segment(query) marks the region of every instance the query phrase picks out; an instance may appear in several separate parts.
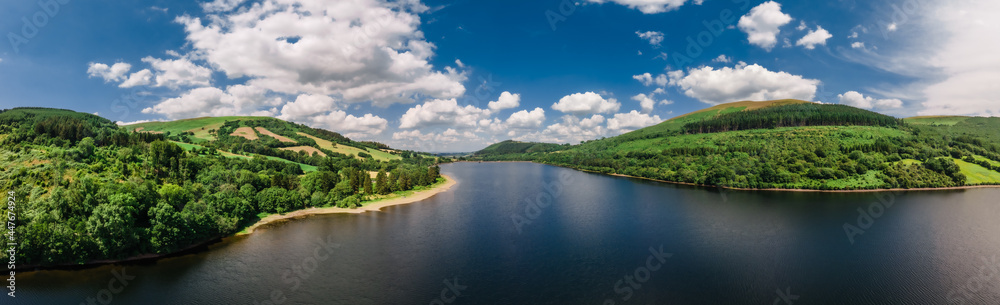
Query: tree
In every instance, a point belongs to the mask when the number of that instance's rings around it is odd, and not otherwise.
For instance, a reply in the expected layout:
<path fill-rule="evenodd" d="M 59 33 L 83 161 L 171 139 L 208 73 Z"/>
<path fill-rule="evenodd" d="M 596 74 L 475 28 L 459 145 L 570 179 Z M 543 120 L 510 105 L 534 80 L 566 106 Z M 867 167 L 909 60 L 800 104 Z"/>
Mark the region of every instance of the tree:
<path fill-rule="evenodd" d="M 364 194 L 368 195 L 372 195 L 374 193 L 373 190 L 372 182 L 370 174 L 365 173 L 364 175 L 363 182 L 363 186 Z"/>
<path fill-rule="evenodd" d="M 179 245 L 181 238 L 181 228 L 185 227 L 185 224 L 177 211 L 173 206 L 165 202 L 161 202 L 157 205 L 149 210 L 149 214 L 151 218 L 152 226 L 150 229 L 150 243 L 154 250 L 159 253 L 167 253 L 176 249 Z"/>
<path fill-rule="evenodd" d="M 161 200 L 173 206 L 177 210 L 183 210 L 184 206 L 192 199 L 191 194 L 184 188 L 177 185 L 166 183 L 158 190 Z"/>
<path fill-rule="evenodd" d="M 380 170 L 377 174 L 375 184 L 376 182 L 376 193 L 383 195 L 387 195 L 387 194 L 391 193 L 391 189 L 388 183 L 388 178 L 386 174 L 385 170 Z"/>
<path fill-rule="evenodd" d="M 108 257 L 123 257 L 135 250 L 136 237 L 133 231 L 134 220 L 132 216 L 135 199 L 130 193 L 112 195 L 107 203 L 98 205 L 88 219 L 86 224 L 87 232 L 95 237 L 95 241 L 102 253 Z"/>

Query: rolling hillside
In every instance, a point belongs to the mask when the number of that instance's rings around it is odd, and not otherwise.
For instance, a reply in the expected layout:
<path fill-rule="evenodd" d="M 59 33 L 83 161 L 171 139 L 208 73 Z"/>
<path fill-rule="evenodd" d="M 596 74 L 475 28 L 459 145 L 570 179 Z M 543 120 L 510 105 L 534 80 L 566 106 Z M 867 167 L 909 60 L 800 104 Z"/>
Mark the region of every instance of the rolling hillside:
<path fill-rule="evenodd" d="M 382 148 L 375 144 L 353 141 L 337 133 L 313 128 L 268 117 L 204 117 L 165 122 L 151 122 L 128 125 L 121 127 L 128 130 L 147 133 L 164 134 L 172 140 L 179 142 L 206 145 L 232 153 L 253 153 L 257 150 L 250 150 L 245 143 L 232 147 L 212 144 L 220 139 L 230 141 L 236 137 L 248 140 L 251 144 L 260 143 L 265 146 L 295 153 L 302 152 L 309 157 L 315 153 L 323 158 L 334 153 L 355 157 L 359 159 L 372 158 L 379 161 L 402 160 L 402 153 Z M 285 155 L 272 155 L 277 158 Z"/>
<path fill-rule="evenodd" d="M 383 144 L 353 141 L 337 133 L 271 118 L 246 117 L 202 118 L 169 122 L 155 122 L 123 127 L 99 116 L 60 109 L 17 108 L 0 111 L 0 189 L 18 199 L 14 210 L 18 223 L 15 230 L 19 267 L 69 265 L 168 254 L 235 233 L 270 214 L 279 214 L 312 207 L 355 208 L 377 200 L 400 197 L 444 181 L 436 165 L 441 159 L 407 151 L 392 150 Z"/>
<path fill-rule="evenodd" d="M 986 139 L 999 136 L 1000 129 L 981 127 L 997 120 L 977 118 L 958 120 L 949 117 L 950 126 L 922 120 L 922 125 L 868 111 L 841 105 L 824 105 L 795 100 L 739 102 L 720 105 L 683 115 L 656 125 L 614 137 L 590 141 L 556 150 L 533 152 L 519 148 L 545 145 L 536 143 L 501 142 L 475 154 L 477 160 L 526 160 L 609 174 L 619 174 L 666 181 L 744 188 L 844 190 L 962 186 L 967 185 L 1000 184 L 1000 176 L 988 173 L 1000 173 L 1000 145 Z M 929 124 L 948 126 L 946 130 L 930 130 Z M 973 131 L 974 125 L 986 130 Z"/>

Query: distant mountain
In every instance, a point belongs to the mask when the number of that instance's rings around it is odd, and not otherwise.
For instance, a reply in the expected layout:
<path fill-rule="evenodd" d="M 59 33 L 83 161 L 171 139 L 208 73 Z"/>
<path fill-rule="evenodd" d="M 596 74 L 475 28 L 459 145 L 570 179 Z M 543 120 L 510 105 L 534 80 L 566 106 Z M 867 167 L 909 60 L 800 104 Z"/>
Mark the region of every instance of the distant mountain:
<path fill-rule="evenodd" d="M 903 120 L 873 112 L 843 105 L 821 104 L 798 100 L 778 100 L 759 102 L 744 101 L 719 105 L 680 116 L 656 125 L 609 138 L 587 141 L 578 145 L 560 146 L 553 144 L 506 142 L 495 144 L 473 155 L 479 160 L 525 160 L 611 174 L 619 174 L 666 181 L 742 188 L 846 190 L 959 186 L 989 184 L 1000 184 L 1000 140 L 999 118 L 913 118 Z M 525 147 L 543 147 L 529 152 Z"/>

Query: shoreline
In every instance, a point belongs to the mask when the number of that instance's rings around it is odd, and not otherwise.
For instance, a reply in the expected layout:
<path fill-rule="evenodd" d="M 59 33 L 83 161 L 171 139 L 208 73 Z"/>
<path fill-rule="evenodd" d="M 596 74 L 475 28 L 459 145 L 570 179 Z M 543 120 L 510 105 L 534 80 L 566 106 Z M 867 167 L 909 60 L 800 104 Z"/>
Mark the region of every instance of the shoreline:
<path fill-rule="evenodd" d="M 403 197 L 393 197 L 369 202 L 361 207 L 353 209 L 331 207 L 302 209 L 284 214 L 275 214 L 269 215 L 260 220 L 256 223 L 237 233 L 225 238 L 244 236 L 249 235 L 254 233 L 256 229 L 269 224 L 283 221 L 308 217 L 314 215 L 343 214 L 359 214 L 367 212 L 378 212 L 385 207 L 408 204 L 425 200 L 449 189 L 458 183 L 457 181 L 449 176 L 441 174 L 445 181 L 429 189 L 417 191 Z"/>
<path fill-rule="evenodd" d="M 49 266 L 28 265 L 18 266 L 15 270 L 19 273 L 28 273 L 42 271 L 80 270 L 116 264 L 139 264 L 153 262 L 164 259 L 197 253 L 207 250 L 213 245 L 237 237 L 249 236 L 258 228 L 272 223 L 308 217 L 314 215 L 339 214 L 358 214 L 379 211 L 385 207 L 407 204 L 425 200 L 449 189 L 459 182 L 449 176 L 441 174 L 445 181 L 435 185 L 431 188 L 414 192 L 404 197 L 393 197 L 372 201 L 361 207 L 353 209 L 331 207 L 325 208 L 308 208 L 287 213 L 283 215 L 275 214 L 266 217 L 240 232 L 224 236 L 220 236 L 198 243 L 194 244 L 170 253 L 158 254 L 144 254 L 127 258 L 115 260 L 108 259 L 91 261 L 81 264 L 68 264 Z"/>
<path fill-rule="evenodd" d="M 704 185 L 691 183 L 662 180 L 621 174 L 607 174 L 599 172 L 565 166 L 527 161 L 482 161 L 485 162 L 528 162 L 538 164 L 549 165 L 591 173 L 617 177 L 637 179 L 679 185 L 712 188 L 719 188 L 728 190 L 747 191 L 793 192 L 810 193 L 854 193 L 877 192 L 894 192 L 917 191 L 936 191 L 959 190 L 986 188 L 1000 188 L 1000 185 L 984 185 L 964 186 L 931 188 L 903 188 L 881 189 L 840 190 L 797 189 L 775 188 L 766 189 L 744 188 L 721 186 Z"/>

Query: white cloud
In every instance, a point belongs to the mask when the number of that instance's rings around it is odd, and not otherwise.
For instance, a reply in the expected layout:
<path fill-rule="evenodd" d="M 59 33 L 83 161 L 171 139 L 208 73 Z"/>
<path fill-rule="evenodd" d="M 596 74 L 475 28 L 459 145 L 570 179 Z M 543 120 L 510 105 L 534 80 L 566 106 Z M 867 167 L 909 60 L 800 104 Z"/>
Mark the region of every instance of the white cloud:
<path fill-rule="evenodd" d="M 587 1 L 600 4 L 608 2 L 611 2 L 626 6 L 632 9 L 637 9 L 645 14 L 653 14 L 671 11 L 677 9 L 685 4 L 688 0 L 587 0 Z M 692 4 L 700 5 L 705 0 L 692 0 Z"/>
<path fill-rule="evenodd" d="M 847 38 L 852 39 L 857 39 L 859 36 L 858 32 L 854 31 L 856 32 L 852 32 Z"/>
<path fill-rule="evenodd" d="M 888 24 L 886 30 L 889 32 L 893 32 L 897 30 L 898 28 L 898 27 L 897 23 L 893 22 L 894 23 Z"/>
<path fill-rule="evenodd" d="M 505 122 L 510 128 L 536 128 L 541 126 L 545 121 L 545 111 L 541 108 L 536 108 L 531 111 L 523 110 L 513 113 Z"/>
<path fill-rule="evenodd" d="M 388 127 L 388 121 L 378 116 L 373 115 L 369 113 L 359 117 L 350 115 L 343 111 L 337 110 L 324 115 L 320 115 L 312 118 L 311 121 L 315 124 L 323 128 L 340 133 L 352 138 L 363 138 L 374 135 L 380 134 Z"/>
<path fill-rule="evenodd" d="M 205 2 L 201 4 L 203 10 L 210 13 L 215 12 L 221 12 L 233 10 L 246 0 L 215 0 L 211 2 Z"/>
<path fill-rule="evenodd" d="M 639 101 L 642 113 L 649 113 L 653 111 L 656 102 L 652 99 L 652 97 L 645 94 L 639 94 L 632 97 L 632 100 Z"/>
<path fill-rule="evenodd" d="M 796 45 L 802 46 L 806 49 L 810 50 L 814 49 L 816 45 L 826 45 L 826 41 L 833 36 L 825 29 L 818 25 L 815 31 L 811 30 L 803 37 L 797 41 Z"/>
<path fill-rule="evenodd" d="M 265 89 L 242 85 L 229 86 L 226 91 L 213 87 L 204 87 L 192 89 L 178 97 L 167 99 L 151 107 L 143 109 L 143 113 L 164 115 L 171 119 L 180 119 L 207 116 L 257 115 L 264 116 L 276 115 L 276 110 L 260 110 L 261 107 L 269 106 L 273 107 L 281 104 L 282 100 L 278 98 L 267 97 Z"/>
<path fill-rule="evenodd" d="M 733 68 L 725 67 L 717 70 L 711 67 L 703 67 L 690 70 L 685 77 L 683 73 L 671 72 L 672 78 L 671 84 L 680 87 L 686 95 L 711 105 L 747 100 L 758 101 L 780 99 L 792 99 L 809 100 L 813 99 L 820 81 L 806 78 L 784 72 L 773 72 L 757 64 L 751 65 L 741 62 Z"/>
<path fill-rule="evenodd" d="M 233 10 L 241 1 L 215 1 L 204 7 L 210 14 L 204 19 L 185 15 L 177 18 L 177 22 L 183 25 L 193 54 L 230 78 L 249 78 L 247 84 L 286 94 L 304 93 L 330 95 L 349 103 L 371 101 L 377 105 L 386 106 L 395 103 L 410 103 L 418 96 L 442 99 L 455 98 L 464 94 L 465 74 L 450 67 L 437 72 L 429 62 L 434 53 L 435 46 L 425 40 L 420 28 L 420 14 L 428 9 L 417 1 L 390 2 L 377 0 L 336 1 L 308 0 L 265 0 Z"/>
<path fill-rule="evenodd" d="M 125 81 L 124 81 L 118 86 L 121 88 L 132 88 L 132 87 L 149 85 L 154 74 L 148 69 L 144 69 L 131 74 Z"/>
<path fill-rule="evenodd" d="M 440 133 L 435 133 L 431 132 L 425 133 L 419 130 L 402 131 L 393 133 L 392 138 L 395 140 L 413 142 L 423 142 L 416 145 L 408 144 L 404 144 L 412 147 L 425 148 L 431 147 L 438 148 L 438 145 L 470 141 L 480 139 L 480 137 L 470 131 L 460 132 L 454 129 L 448 129 Z"/>
<path fill-rule="evenodd" d="M 599 94 L 592 92 L 578 93 L 565 96 L 556 103 L 552 105 L 552 109 L 565 113 L 577 115 L 584 115 L 602 113 L 610 113 L 618 111 L 621 105 L 614 99 L 605 99 Z"/>
<path fill-rule="evenodd" d="M 440 126 L 446 126 L 458 128 L 473 128 L 477 126 L 480 120 L 487 119 L 492 115 L 490 110 L 476 108 L 475 106 L 469 105 L 463 107 L 458 105 L 456 99 L 449 99 L 445 100 L 433 100 L 409 109 L 400 119 L 400 129 L 407 129 Z"/>
<path fill-rule="evenodd" d="M 802 31 L 808 28 L 807 23 L 806 25 L 805 21 L 800 21 L 800 25 L 796 28 L 797 30 Z"/>
<path fill-rule="evenodd" d="M 863 42 L 853 42 L 851 45 L 852 48 L 859 49 L 864 49 L 865 47 L 865 43 Z"/>
<path fill-rule="evenodd" d="M 91 62 L 88 67 L 87 72 L 89 77 L 101 77 L 105 82 L 120 81 L 125 80 L 125 76 L 131 68 L 131 65 L 127 63 L 121 62 L 116 63 L 109 67 L 107 64 Z"/>
<path fill-rule="evenodd" d="M 613 118 L 608 119 L 608 128 L 612 130 L 621 130 L 625 129 L 630 130 L 634 130 L 654 125 L 664 121 L 658 116 L 651 116 L 647 114 L 643 114 L 634 110 L 628 113 L 621 113 L 615 114 Z"/>
<path fill-rule="evenodd" d="M 887 109 L 897 109 L 903 107 L 903 102 L 898 99 L 875 99 L 871 97 L 864 97 L 861 93 L 854 91 L 849 91 L 843 94 L 838 95 L 839 103 L 842 104 L 864 109 L 871 109 L 875 108 L 884 110 Z"/>
<path fill-rule="evenodd" d="M 923 28 L 942 32 L 939 37 L 914 37 L 913 45 L 928 51 L 901 50 L 902 56 L 910 57 L 910 62 L 921 63 L 937 71 L 927 77 L 928 82 L 920 86 L 926 101 L 922 104 L 924 108 L 919 115 L 973 115 L 1000 116 L 1000 85 L 1000 56 L 1000 40 L 995 38 L 1000 31 L 1000 19 L 996 18 L 1000 13 L 1000 1 L 957 0 L 944 2 L 930 2 L 926 9 L 929 15 L 924 20 Z"/>
<path fill-rule="evenodd" d="M 318 114 L 325 113 L 336 109 L 336 104 L 334 99 L 325 95 L 320 95 L 302 94 L 297 97 L 295 101 L 284 105 L 278 118 L 291 121 L 298 121 L 315 116 Z"/>
<path fill-rule="evenodd" d="M 780 27 L 789 23 L 794 19 L 790 16 L 781 12 L 781 4 L 771 1 L 767 1 L 755 7 L 746 15 L 739 19 L 738 26 L 742 31 L 748 34 L 748 40 L 750 44 L 756 45 L 769 51 L 774 47 L 777 42 L 777 36 L 780 32 Z"/>
<path fill-rule="evenodd" d="M 588 118 L 580 118 L 570 115 L 566 115 L 562 117 L 562 122 L 557 123 L 547 126 L 543 131 L 526 134 L 516 138 L 514 140 L 527 141 L 532 141 L 556 143 L 570 143 L 575 144 L 585 140 L 590 140 L 608 135 L 607 129 L 600 125 L 605 122 L 605 117 L 595 114 Z"/>
<path fill-rule="evenodd" d="M 155 83 L 155 87 L 166 87 L 176 89 L 181 87 L 198 86 L 210 86 L 212 78 L 212 70 L 195 64 L 187 58 L 171 59 L 159 59 L 151 57 L 146 57 L 141 60 L 151 65 L 154 70 L 156 70 Z"/>
<path fill-rule="evenodd" d="M 640 75 L 634 75 L 633 78 L 641 83 L 646 86 L 650 86 L 655 83 L 659 86 L 665 86 L 668 82 L 667 75 L 661 74 L 654 77 L 649 73 L 645 73 Z"/>
<path fill-rule="evenodd" d="M 641 32 L 637 31 L 635 32 L 638 36 L 638 37 L 649 42 L 649 44 L 655 47 L 659 47 L 664 39 L 664 33 L 655 31 L 651 31 Z"/>
<path fill-rule="evenodd" d="M 500 94 L 500 96 L 497 101 L 492 101 L 488 103 L 488 108 L 493 111 L 497 111 L 505 109 L 515 108 L 520 105 L 520 94 L 512 94 L 506 91 Z"/>
<path fill-rule="evenodd" d="M 732 62 L 732 58 L 730 57 L 728 57 L 724 54 L 723 54 L 718 57 L 712 60 L 713 62 L 722 63 L 728 63 Z"/>

